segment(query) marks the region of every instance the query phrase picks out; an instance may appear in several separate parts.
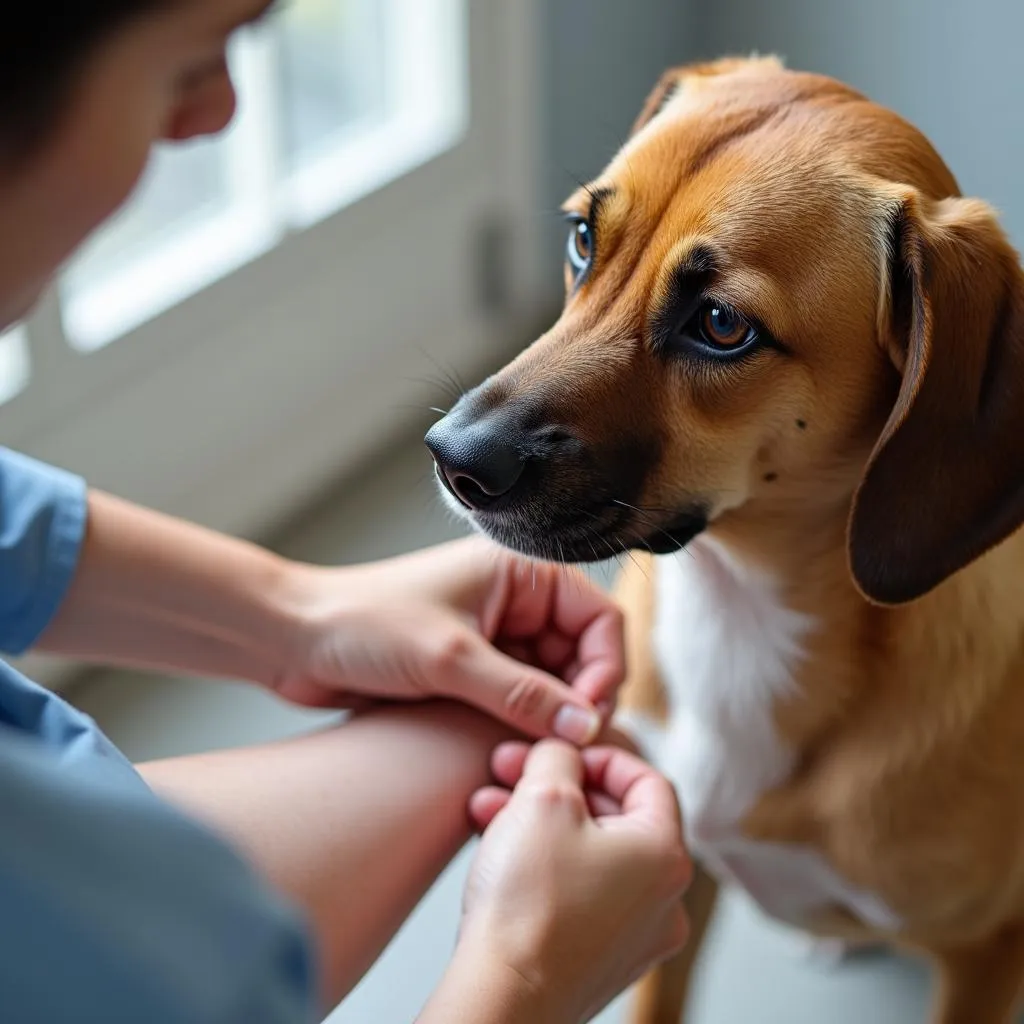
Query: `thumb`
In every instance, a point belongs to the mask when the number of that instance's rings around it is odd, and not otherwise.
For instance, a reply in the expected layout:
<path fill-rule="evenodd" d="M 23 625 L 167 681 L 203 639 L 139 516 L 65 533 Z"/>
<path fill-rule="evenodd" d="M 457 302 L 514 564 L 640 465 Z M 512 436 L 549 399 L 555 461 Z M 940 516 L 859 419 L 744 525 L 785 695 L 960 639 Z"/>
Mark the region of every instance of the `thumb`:
<path fill-rule="evenodd" d="M 479 642 L 469 646 L 447 683 L 448 694 L 485 711 L 523 733 L 536 738 L 555 736 L 583 747 L 596 739 L 602 724 L 599 713 L 585 698 L 559 679 L 502 653 L 480 636 Z"/>

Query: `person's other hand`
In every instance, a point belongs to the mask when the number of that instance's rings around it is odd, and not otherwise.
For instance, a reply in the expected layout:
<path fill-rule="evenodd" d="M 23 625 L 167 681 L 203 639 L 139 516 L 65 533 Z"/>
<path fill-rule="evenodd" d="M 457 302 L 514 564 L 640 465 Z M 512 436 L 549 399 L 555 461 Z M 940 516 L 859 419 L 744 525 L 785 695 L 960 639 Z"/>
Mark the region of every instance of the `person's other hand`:
<path fill-rule="evenodd" d="M 363 700 L 410 700 L 448 697 L 476 706 L 531 737 L 557 735 L 581 746 L 593 740 L 610 713 L 625 672 L 621 613 L 608 596 L 574 569 L 533 562 L 476 537 L 382 562 L 338 569 L 302 568 L 294 590 L 302 626 L 288 669 L 275 680 L 275 691 L 293 702 L 313 706 L 351 706 Z"/>
<path fill-rule="evenodd" d="M 470 803 L 471 816 L 484 833 L 467 885 L 460 940 L 452 971 L 495 978 L 495 984 L 524 988 L 513 997 L 534 1009 L 537 1021 L 582 1021 L 590 1018 L 652 966 L 679 950 L 688 936 L 682 898 L 691 877 L 691 865 L 684 846 L 678 804 L 670 783 L 642 760 L 618 748 L 601 747 L 578 751 L 558 741 L 543 741 L 532 748 L 520 743 L 502 745 L 494 755 L 494 772 L 501 785 L 478 791 Z"/>

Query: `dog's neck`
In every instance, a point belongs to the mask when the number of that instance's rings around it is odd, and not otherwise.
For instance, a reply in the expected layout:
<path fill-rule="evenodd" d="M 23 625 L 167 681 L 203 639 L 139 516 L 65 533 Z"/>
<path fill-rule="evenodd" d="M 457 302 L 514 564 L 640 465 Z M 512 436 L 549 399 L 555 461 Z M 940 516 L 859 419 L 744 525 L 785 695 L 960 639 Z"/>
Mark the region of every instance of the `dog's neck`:
<path fill-rule="evenodd" d="M 898 689 L 920 709 L 923 718 L 936 702 L 936 664 L 951 676 L 977 677 L 979 657 L 987 674 L 971 694 L 980 703 L 989 689 L 1004 685 L 1024 638 L 1024 581 L 1014 569 L 1024 558 L 1024 531 L 1018 534 L 914 604 L 882 608 L 867 601 L 856 588 L 849 571 L 846 538 L 849 503 L 781 509 L 747 507 L 721 517 L 708 531 L 708 539 L 728 553 L 729 558 L 769 576 L 784 607 L 807 618 L 802 656 L 794 671 L 794 698 L 778 710 L 779 726 L 796 749 L 810 747 L 838 724 L 882 678 L 890 697 Z M 974 641 L 980 622 L 984 622 L 986 645 L 982 653 Z"/>
<path fill-rule="evenodd" d="M 821 616 L 824 601 L 835 615 L 844 616 L 865 605 L 849 574 L 846 549 L 846 533 L 851 497 L 822 506 L 786 504 L 753 503 L 725 514 L 713 522 L 707 531 L 708 537 L 724 547 L 737 560 L 771 576 L 779 587 L 781 598 L 794 610 Z M 837 597 L 847 597 L 834 607 Z"/>
<path fill-rule="evenodd" d="M 731 559 L 770 580 L 779 603 L 805 620 L 808 627 L 802 632 L 800 656 L 793 665 L 792 697 L 776 708 L 777 724 L 794 750 L 810 747 L 830 731 L 859 699 L 876 674 L 868 660 L 879 656 L 879 646 L 859 643 L 864 636 L 884 638 L 890 635 L 889 618 L 903 614 L 903 610 L 880 608 L 869 603 L 858 591 L 849 573 L 846 543 L 848 500 L 824 505 L 748 506 L 722 516 L 710 526 L 707 539 L 726 552 Z"/>

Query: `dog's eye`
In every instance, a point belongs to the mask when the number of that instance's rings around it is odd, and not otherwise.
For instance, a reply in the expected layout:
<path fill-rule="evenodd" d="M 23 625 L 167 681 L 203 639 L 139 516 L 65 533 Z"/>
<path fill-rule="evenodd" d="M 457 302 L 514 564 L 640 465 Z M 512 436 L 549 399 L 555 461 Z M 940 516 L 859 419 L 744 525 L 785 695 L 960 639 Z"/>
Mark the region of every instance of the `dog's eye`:
<path fill-rule="evenodd" d="M 717 357 L 736 356 L 747 352 L 760 341 L 759 331 L 741 314 L 725 302 L 713 299 L 704 299 L 693 314 L 677 328 L 677 342 Z"/>
<path fill-rule="evenodd" d="M 730 307 L 720 302 L 710 301 L 703 304 L 700 311 L 700 329 L 703 340 L 708 344 L 724 350 L 736 349 L 750 342 L 756 335 L 755 329 L 738 313 Z"/>
<path fill-rule="evenodd" d="M 589 268 L 593 253 L 593 245 L 591 229 L 587 221 L 582 218 L 571 218 L 567 246 L 567 258 L 575 276 L 579 279 Z"/>

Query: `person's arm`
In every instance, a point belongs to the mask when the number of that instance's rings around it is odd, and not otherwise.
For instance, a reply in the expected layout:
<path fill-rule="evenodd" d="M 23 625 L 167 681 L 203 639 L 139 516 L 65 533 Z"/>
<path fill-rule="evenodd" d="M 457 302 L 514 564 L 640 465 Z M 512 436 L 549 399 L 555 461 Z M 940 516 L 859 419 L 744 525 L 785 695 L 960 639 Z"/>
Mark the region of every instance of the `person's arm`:
<path fill-rule="evenodd" d="M 415 1024 L 564 1024 L 582 1024 L 583 1018 L 560 1005 L 558 994 L 544 991 L 515 970 L 484 954 L 461 951 L 456 955 L 428 1004 L 417 1018 Z M 656 966 L 656 958 L 651 958 L 650 967 Z"/>
<path fill-rule="evenodd" d="M 139 767 L 144 777 L 158 793 L 226 836 L 275 886 L 305 910 L 318 940 L 325 996 L 329 1006 L 346 994 L 366 971 L 450 859 L 469 838 L 470 824 L 466 809 L 471 794 L 488 780 L 490 752 L 509 732 L 499 724 L 463 706 L 437 703 L 415 709 L 389 708 L 359 716 L 336 729 L 269 746 L 156 762 Z"/>
<path fill-rule="evenodd" d="M 567 1017 L 553 1014 L 546 998 L 519 973 L 484 954 L 461 950 L 456 955 L 426 1007 L 417 1018 L 416 1024 L 448 1024 L 456 1021 L 460 1024 L 576 1024 Z"/>
<path fill-rule="evenodd" d="M 608 597 L 572 571 L 530 563 L 477 538 L 370 565 L 329 568 L 292 562 L 251 544 L 90 491 L 86 532 L 77 568 L 61 604 L 36 646 L 44 650 L 92 661 L 255 681 L 298 704 L 347 707 L 367 699 L 406 700 L 453 697 L 482 709 L 533 737 L 556 734 L 582 745 L 595 737 L 602 723 L 595 704 L 609 710 L 624 673 L 620 614 Z"/>
<path fill-rule="evenodd" d="M 608 746 L 579 753 L 563 743 L 505 744 L 491 757 L 504 727 L 463 706 L 433 702 L 418 709 L 384 708 L 359 716 L 340 728 L 274 745 L 151 763 L 139 769 L 157 792 L 226 837 L 280 891 L 304 909 L 318 942 L 324 997 L 333 1004 L 354 987 L 470 833 L 472 822 L 486 830 L 466 892 L 463 923 L 454 960 L 418 1021 L 424 1024 L 574 1024 L 596 1011 L 645 969 L 678 948 L 685 933 L 681 896 L 690 875 L 671 785 L 636 757 Z M 489 762 L 501 787 L 489 786 Z"/>
<path fill-rule="evenodd" d="M 285 668 L 297 640 L 300 592 L 293 564 L 259 547 L 123 501 L 100 492 L 89 491 L 87 524 L 77 569 L 61 605 L 36 646 L 41 650 L 88 660 L 241 679 L 272 685 Z"/>

